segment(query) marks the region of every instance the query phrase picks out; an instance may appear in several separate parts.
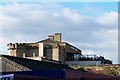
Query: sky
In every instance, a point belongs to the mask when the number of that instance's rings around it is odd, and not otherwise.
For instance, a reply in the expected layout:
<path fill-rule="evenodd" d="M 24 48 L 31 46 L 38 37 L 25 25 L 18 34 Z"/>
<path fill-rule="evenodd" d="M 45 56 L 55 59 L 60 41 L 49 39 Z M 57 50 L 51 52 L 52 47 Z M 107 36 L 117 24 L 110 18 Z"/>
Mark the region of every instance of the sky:
<path fill-rule="evenodd" d="M 0 37 L 0 53 L 3 54 L 7 54 L 7 44 L 10 43 L 21 43 L 26 41 L 27 42 L 37 42 L 41 40 L 46 39 L 49 34 L 60 33 L 62 33 L 62 41 L 67 42 L 73 45 L 82 50 L 82 54 L 95 54 L 99 56 L 103 56 L 108 59 L 112 60 L 114 64 L 118 63 L 118 3 L 116 2 L 1 2 L 0 5 L 0 28 L 1 32 Z"/>

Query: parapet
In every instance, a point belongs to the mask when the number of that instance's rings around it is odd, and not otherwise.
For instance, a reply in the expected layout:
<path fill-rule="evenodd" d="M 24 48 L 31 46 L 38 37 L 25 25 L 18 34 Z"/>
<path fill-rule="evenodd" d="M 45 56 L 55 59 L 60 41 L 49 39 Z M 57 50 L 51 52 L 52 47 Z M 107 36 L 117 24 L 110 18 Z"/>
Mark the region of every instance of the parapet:
<path fill-rule="evenodd" d="M 25 49 L 26 47 L 29 48 L 33 48 L 34 47 L 35 48 L 39 45 L 35 43 L 11 43 L 7 44 L 8 51 L 10 49 L 14 50 L 12 49 Z"/>
<path fill-rule="evenodd" d="M 15 49 L 15 44 L 10 43 L 8 44 L 7 45 L 8 50 L 11 49 Z"/>
<path fill-rule="evenodd" d="M 8 51 L 10 49 L 15 49 L 24 47 L 28 44 L 24 43 L 11 43 L 7 44 Z"/>

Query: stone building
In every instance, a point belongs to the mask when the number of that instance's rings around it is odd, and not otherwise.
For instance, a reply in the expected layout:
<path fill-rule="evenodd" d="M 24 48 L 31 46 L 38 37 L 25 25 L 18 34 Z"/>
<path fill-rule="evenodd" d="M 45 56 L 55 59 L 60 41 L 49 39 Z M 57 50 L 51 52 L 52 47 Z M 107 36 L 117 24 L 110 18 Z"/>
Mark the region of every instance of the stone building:
<path fill-rule="evenodd" d="M 81 52 L 81 50 L 77 48 L 74 46 L 73 46 L 66 42 L 62 42 L 61 35 L 61 33 L 56 33 L 53 35 L 48 35 L 48 38 L 44 40 L 33 43 L 14 43 L 16 44 L 11 43 L 7 44 L 8 50 L 8 54 L 12 56 L 21 57 L 32 59 L 38 60 L 42 61 L 40 60 L 45 60 L 57 62 L 57 61 L 63 64 L 65 64 L 65 61 L 76 61 L 78 60 L 80 55 L 82 55 Z"/>
<path fill-rule="evenodd" d="M 66 64 L 70 66 L 81 66 L 98 65 L 112 64 L 112 61 L 108 60 L 103 57 L 102 56 L 98 57 L 95 55 L 86 55 L 88 56 L 82 55 L 81 50 L 70 44 L 66 42 L 62 42 L 61 35 L 61 33 L 56 33 L 53 35 L 48 35 L 48 38 L 44 40 L 39 41 L 34 43 L 13 43 L 15 44 L 11 43 L 7 44 L 8 50 L 8 54 L 11 56 L 26 58 L 31 59 L 42 61 L 44 61 L 58 63 Z"/>

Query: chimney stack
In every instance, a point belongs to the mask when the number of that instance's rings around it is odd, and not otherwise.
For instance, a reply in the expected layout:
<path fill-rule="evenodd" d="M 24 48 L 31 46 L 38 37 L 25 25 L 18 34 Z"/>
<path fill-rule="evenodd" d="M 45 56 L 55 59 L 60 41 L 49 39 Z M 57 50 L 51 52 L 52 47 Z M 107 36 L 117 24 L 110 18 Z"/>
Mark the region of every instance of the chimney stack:
<path fill-rule="evenodd" d="M 61 33 L 55 33 L 54 37 L 54 41 L 62 42 L 61 41 Z"/>
<path fill-rule="evenodd" d="M 54 35 L 48 35 L 48 39 L 54 40 Z"/>

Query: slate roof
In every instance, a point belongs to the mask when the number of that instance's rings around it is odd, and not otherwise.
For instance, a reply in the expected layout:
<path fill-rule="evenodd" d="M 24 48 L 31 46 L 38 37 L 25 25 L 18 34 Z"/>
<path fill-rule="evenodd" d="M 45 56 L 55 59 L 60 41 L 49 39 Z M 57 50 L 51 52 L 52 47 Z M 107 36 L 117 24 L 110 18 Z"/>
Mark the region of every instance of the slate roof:
<path fill-rule="evenodd" d="M 6 55 L 1 55 L 4 57 L 19 64 L 28 68 L 32 70 L 42 70 L 55 69 L 73 69 L 71 68 L 66 65 L 54 63 L 42 61 L 35 60 L 23 58 L 10 56 Z"/>

